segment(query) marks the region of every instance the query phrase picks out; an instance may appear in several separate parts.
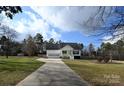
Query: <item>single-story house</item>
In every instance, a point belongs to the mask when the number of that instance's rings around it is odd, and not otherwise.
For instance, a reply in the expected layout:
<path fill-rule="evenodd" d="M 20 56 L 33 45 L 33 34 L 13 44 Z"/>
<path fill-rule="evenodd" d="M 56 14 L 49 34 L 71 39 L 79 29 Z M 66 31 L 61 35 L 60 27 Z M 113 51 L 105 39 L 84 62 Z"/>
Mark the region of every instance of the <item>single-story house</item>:
<path fill-rule="evenodd" d="M 82 46 L 82 44 L 74 43 L 62 43 L 58 44 L 50 44 L 46 46 L 46 54 L 48 58 L 67 58 L 71 59 L 80 58 L 81 54 Z"/>

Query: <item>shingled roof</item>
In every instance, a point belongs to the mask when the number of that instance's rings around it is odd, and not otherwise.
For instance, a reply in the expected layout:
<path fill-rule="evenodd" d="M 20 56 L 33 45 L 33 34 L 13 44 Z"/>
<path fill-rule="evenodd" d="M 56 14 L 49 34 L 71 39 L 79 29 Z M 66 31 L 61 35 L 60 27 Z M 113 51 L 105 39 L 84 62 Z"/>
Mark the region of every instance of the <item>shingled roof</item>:
<path fill-rule="evenodd" d="M 47 50 L 58 50 L 66 46 L 67 45 L 71 46 L 72 48 L 76 50 L 77 49 L 78 50 L 82 49 L 82 44 L 74 43 L 61 43 L 59 44 L 47 44 L 46 47 Z"/>

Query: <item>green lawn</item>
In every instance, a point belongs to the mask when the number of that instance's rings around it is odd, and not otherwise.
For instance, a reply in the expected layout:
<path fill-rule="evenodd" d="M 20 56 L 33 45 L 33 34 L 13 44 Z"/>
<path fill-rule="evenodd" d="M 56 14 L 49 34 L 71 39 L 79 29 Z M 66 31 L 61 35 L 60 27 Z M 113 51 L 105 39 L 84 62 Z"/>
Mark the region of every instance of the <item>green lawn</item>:
<path fill-rule="evenodd" d="M 7 60 L 6 57 L 1 57 L 0 55 L 0 85 L 15 85 L 22 80 L 27 76 L 37 69 L 42 65 L 45 63 L 41 62 L 40 62 L 36 60 L 38 58 L 36 57 L 9 57 Z"/>
<path fill-rule="evenodd" d="M 80 78 L 82 78 L 88 82 L 90 83 L 88 84 L 95 85 L 124 85 L 124 64 L 111 64 L 113 63 L 107 64 L 102 64 L 95 62 L 92 60 L 63 60 L 66 64 L 78 74 L 82 77 Z"/>

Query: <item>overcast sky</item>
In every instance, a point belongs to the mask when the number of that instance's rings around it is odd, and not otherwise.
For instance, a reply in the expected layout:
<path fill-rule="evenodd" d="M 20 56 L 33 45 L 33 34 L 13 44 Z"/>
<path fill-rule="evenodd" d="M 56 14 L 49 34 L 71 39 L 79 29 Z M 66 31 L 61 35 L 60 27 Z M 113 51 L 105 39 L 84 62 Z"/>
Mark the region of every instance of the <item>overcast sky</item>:
<path fill-rule="evenodd" d="M 11 20 L 7 18 L 2 18 L 5 20 L 2 20 L 4 24 L 8 25 L 15 30 L 20 33 L 18 40 L 22 40 L 28 35 L 26 34 L 31 34 L 33 37 L 36 33 L 40 33 L 43 35 L 44 39 L 45 40 L 49 40 L 47 39 L 53 38 L 56 40 L 60 40 L 68 42 L 75 42 L 82 43 L 87 46 L 89 43 L 93 43 L 94 45 L 99 46 L 101 43 L 100 38 L 102 37 L 97 37 L 89 36 L 89 34 L 90 34 L 88 29 L 91 29 L 84 26 L 86 25 L 84 24 L 89 18 L 95 14 L 98 8 L 98 7 L 60 7 L 56 6 L 58 7 L 22 7 L 23 12 L 14 16 L 13 20 Z M 91 33 L 93 33 L 92 30 Z"/>

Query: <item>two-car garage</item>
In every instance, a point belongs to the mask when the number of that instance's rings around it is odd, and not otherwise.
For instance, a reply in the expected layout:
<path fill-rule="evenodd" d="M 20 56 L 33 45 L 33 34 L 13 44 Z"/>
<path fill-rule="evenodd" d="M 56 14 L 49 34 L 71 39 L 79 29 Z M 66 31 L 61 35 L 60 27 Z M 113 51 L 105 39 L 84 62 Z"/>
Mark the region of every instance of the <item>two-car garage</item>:
<path fill-rule="evenodd" d="M 60 53 L 61 55 L 60 50 L 47 50 L 47 57 L 50 58 L 60 58 Z"/>

